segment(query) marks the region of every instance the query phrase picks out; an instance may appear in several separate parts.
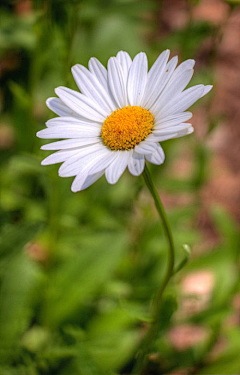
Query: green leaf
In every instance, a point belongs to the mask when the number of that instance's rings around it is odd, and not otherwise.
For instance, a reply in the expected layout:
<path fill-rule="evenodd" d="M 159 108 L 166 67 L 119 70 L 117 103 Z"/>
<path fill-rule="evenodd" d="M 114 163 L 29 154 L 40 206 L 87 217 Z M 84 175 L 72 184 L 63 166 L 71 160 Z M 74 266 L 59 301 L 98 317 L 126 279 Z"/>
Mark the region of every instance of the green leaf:
<path fill-rule="evenodd" d="M 54 269 L 46 292 L 47 304 L 44 314 L 44 319 L 48 320 L 48 324 L 55 326 L 75 315 L 78 309 L 82 307 L 88 299 L 98 292 L 106 281 L 111 277 L 119 263 L 122 255 L 125 251 L 126 245 L 126 237 L 116 232 L 97 235 L 89 232 L 86 237 L 82 238 L 79 248 L 69 259 L 65 259 L 64 263 Z"/>
<path fill-rule="evenodd" d="M 33 296 L 33 292 L 39 281 L 40 274 L 37 265 L 34 263 L 23 253 L 17 253 L 9 259 L 5 268 L 2 274 L 0 301 L 0 352 L 4 358 L 13 357 L 16 355 L 20 347 L 20 340 L 21 336 L 30 323 L 33 312 L 32 308 Z"/>
<path fill-rule="evenodd" d="M 149 323 L 152 322 L 153 319 L 146 313 L 141 305 L 131 302 L 124 300 L 120 300 L 121 308 L 122 306 L 123 311 L 131 317 L 138 320 Z"/>
<path fill-rule="evenodd" d="M 159 318 L 158 316 L 159 322 L 159 332 L 164 332 L 169 328 L 172 316 L 177 309 L 178 306 L 176 297 L 174 295 L 170 295 L 170 294 L 164 297 L 161 308 Z"/>
<path fill-rule="evenodd" d="M 107 332 L 107 333 L 88 340 L 86 343 L 87 347 L 93 358 L 95 362 L 101 369 L 106 371 L 113 370 L 118 370 L 122 366 L 129 360 L 130 360 L 134 352 L 139 341 L 139 332 L 135 330 L 122 330 L 118 331 L 112 332 Z"/>
<path fill-rule="evenodd" d="M 80 373 L 86 375 L 108 375 L 101 369 L 99 367 L 95 362 L 86 345 L 83 345 L 86 343 L 82 343 L 78 345 L 78 355 L 76 360 L 75 361 L 78 367 Z"/>
<path fill-rule="evenodd" d="M 181 246 L 184 251 L 185 255 L 183 259 L 175 268 L 173 273 L 175 274 L 181 270 L 189 260 L 191 254 L 191 250 L 189 246 L 190 245 L 185 244 Z"/>

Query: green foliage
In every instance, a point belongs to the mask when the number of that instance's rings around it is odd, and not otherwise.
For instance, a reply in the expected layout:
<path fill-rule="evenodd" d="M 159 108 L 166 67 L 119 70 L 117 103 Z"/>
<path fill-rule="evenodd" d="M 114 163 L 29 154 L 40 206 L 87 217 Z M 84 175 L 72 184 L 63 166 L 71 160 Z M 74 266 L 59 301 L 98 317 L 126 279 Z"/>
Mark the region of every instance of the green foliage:
<path fill-rule="evenodd" d="M 126 172 L 115 186 L 109 186 L 103 177 L 85 191 L 75 194 L 70 191 L 71 179 L 59 179 L 56 166 L 42 167 L 39 162 L 47 153 L 40 151 L 41 141 L 34 135 L 53 114 L 45 107 L 45 100 L 54 94 L 54 87 L 65 85 L 75 88 L 70 69 L 73 64 L 80 63 L 86 66 L 90 57 L 95 56 L 104 63 L 121 49 L 128 51 L 132 56 L 143 49 L 148 53 L 150 65 L 164 48 L 178 50 L 182 59 L 195 57 L 203 44 L 218 32 L 217 28 L 205 22 L 196 22 L 189 17 L 189 23 L 177 30 L 169 30 L 159 38 L 159 11 L 161 2 L 150 0 L 70 0 L 35 0 L 29 10 L 21 10 L 20 1 L 5 2 L 0 8 L 1 110 L 0 175 L 1 203 L 0 220 L 0 375 L 111 375 L 131 373 L 136 353 L 152 319 L 150 313 L 153 299 L 166 271 L 167 259 L 167 244 L 152 201 L 144 187 L 142 177 L 134 178 Z M 155 183 L 169 205 L 168 214 L 177 248 L 175 275 L 163 300 L 159 322 L 158 334 L 148 364 L 149 373 L 160 374 L 191 368 L 198 374 L 239 373 L 239 327 L 227 323 L 236 310 L 232 302 L 240 292 L 239 275 L 239 233 L 234 219 L 220 206 L 207 206 L 208 214 L 219 240 L 216 245 L 208 244 L 206 251 L 196 253 L 196 249 L 204 239 L 196 223 L 200 208 L 200 190 L 209 178 L 209 164 L 211 157 L 206 139 L 201 144 L 192 138 L 164 142 L 163 146 L 167 156 L 163 166 L 150 166 Z M 214 276 L 214 286 L 204 308 L 187 315 L 182 309 L 186 296 L 182 296 L 181 281 L 187 274 L 207 270 Z M 169 339 L 170 329 L 183 324 L 191 324 L 208 329 L 208 336 L 202 343 L 183 350 L 176 349 Z M 176 160 L 180 159 L 184 150 L 190 150 L 193 167 L 188 176 L 176 176 L 173 172 Z M 196 74 L 194 83 L 211 83 L 213 73 L 208 63 Z M 206 138 L 218 127 L 218 118 L 210 117 Z M 222 352 L 214 358 L 209 355 L 217 342 L 224 341 Z M 187 4 L 191 10 L 200 1 L 190 0 Z M 10 139 L 2 132 L 5 128 L 13 135 Z M 187 203 L 179 203 L 182 196 Z M 231 5 L 239 2 L 227 0 Z"/>
<path fill-rule="evenodd" d="M 80 239 L 77 249 L 73 252 L 65 256 L 62 262 L 52 271 L 51 278 L 51 284 L 47 285 L 44 315 L 43 319 L 48 326 L 54 327 L 74 316 L 75 311 L 79 314 L 79 307 L 84 306 L 84 302 L 94 297 L 111 276 L 114 272 L 120 260 L 126 245 L 123 236 L 113 232 L 112 234 L 106 234 L 96 235 L 93 233 L 89 233 L 82 239 Z M 63 249 L 66 245 L 66 251 L 70 248 L 69 244 L 62 243 Z M 73 249 L 73 242 L 71 246 Z"/>

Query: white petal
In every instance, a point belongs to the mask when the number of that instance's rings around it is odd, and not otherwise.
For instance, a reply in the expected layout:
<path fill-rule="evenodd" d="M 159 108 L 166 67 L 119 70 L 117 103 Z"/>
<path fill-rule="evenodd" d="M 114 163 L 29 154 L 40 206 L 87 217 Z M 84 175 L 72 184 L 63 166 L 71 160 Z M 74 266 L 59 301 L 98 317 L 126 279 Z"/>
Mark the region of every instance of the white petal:
<path fill-rule="evenodd" d="M 181 137 L 185 135 L 190 134 L 194 131 L 192 125 L 187 123 L 185 123 L 162 131 L 162 133 L 160 132 L 157 134 L 150 134 L 154 137 L 150 139 L 153 140 L 155 140 L 155 142 L 162 142 L 166 140 L 177 138 Z"/>
<path fill-rule="evenodd" d="M 209 91 L 210 93 L 210 89 L 211 90 L 213 86 L 211 85 L 206 85 L 205 87 L 204 85 L 204 90 L 202 96 L 201 97 L 205 96 Z"/>
<path fill-rule="evenodd" d="M 79 169 L 71 187 L 72 191 L 75 192 L 83 189 L 89 186 L 91 181 L 95 182 L 95 178 L 90 178 L 90 176 L 92 176 L 91 168 L 95 165 L 99 163 L 99 161 L 105 158 L 107 149 L 103 148 L 97 152 L 93 154 L 87 155 L 81 160 L 81 164 L 79 164 Z M 100 171 L 97 173 L 93 175 L 98 175 L 98 173 L 103 171 Z M 60 168 L 59 171 L 60 173 Z"/>
<path fill-rule="evenodd" d="M 179 65 L 175 70 L 173 75 L 172 76 L 171 80 L 176 78 L 177 75 L 180 74 L 186 70 L 193 69 L 194 65 L 195 65 L 195 61 L 191 59 L 187 59 L 189 60 L 186 60 Z"/>
<path fill-rule="evenodd" d="M 162 142 L 167 140 L 172 139 L 183 137 L 183 136 L 188 135 L 194 132 L 194 130 L 191 124 L 185 124 L 187 125 L 184 129 L 177 132 L 176 133 L 168 134 L 157 137 L 155 138 L 159 141 L 157 142 Z"/>
<path fill-rule="evenodd" d="M 173 100 L 174 97 L 178 95 L 183 91 L 190 81 L 194 72 L 193 69 L 183 71 L 180 75 L 179 73 L 174 80 L 171 80 L 171 85 L 169 81 L 169 83 L 164 90 L 161 95 L 151 108 L 151 110 L 157 118 L 159 112 L 161 113 L 166 105 Z"/>
<path fill-rule="evenodd" d="M 164 50 L 159 56 L 149 71 L 148 76 L 147 82 L 145 90 L 144 97 L 142 103 L 144 107 L 147 103 L 151 101 L 152 94 L 154 93 L 157 86 L 163 73 L 166 71 L 166 65 L 169 57 L 170 51 L 168 50 Z"/>
<path fill-rule="evenodd" d="M 162 93 L 161 98 L 162 100 L 162 95 L 165 95 L 166 91 L 171 90 L 173 84 L 175 87 L 175 95 L 176 95 L 182 91 L 187 85 L 191 79 L 194 71 L 193 70 L 194 64 L 195 66 L 195 61 L 189 59 L 180 64 L 174 71 L 165 88 L 163 92 Z"/>
<path fill-rule="evenodd" d="M 108 62 L 108 84 L 112 95 L 116 102 L 118 107 L 123 107 L 127 106 L 126 83 L 125 85 L 126 79 L 121 66 L 119 62 L 116 57 L 111 57 Z"/>
<path fill-rule="evenodd" d="M 160 130 L 169 127 L 177 125 L 188 120 L 192 117 L 192 113 L 190 112 L 182 112 L 184 113 L 179 113 L 162 118 L 161 119 L 161 114 L 160 112 L 160 116 L 157 117 L 158 121 L 157 119 L 154 123 L 154 130 Z"/>
<path fill-rule="evenodd" d="M 168 62 L 165 68 L 165 71 L 156 80 L 155 88 L 154 89 L 150 95 L 149 98 L 145 97 L 146 102 L 144 103 L 144 107 L 147 109 L 151 109 L 152 106 L 156 101 L 164 89 L 166 85 L 171 77 L 176 67 L 178 61 L 178 57 L 176 56 L 175 56 Z"/>
<path fill-rule="evenodd" d="M 94 101 L 90 98 L 85 96 L 84 95 L 73 90 L 69 89 L 65 87 L 58 87 L 55 91 L 56 93 L 65 104 L 74 111 L 81 116 L 91 120 L 99 122 L 103 122 L 108 115 L 108 112 L 102 108 Z"/>
<path fill-rule="evenodd" d="M 147 81 L 147 77 L 148 67 L 147 57 L 145 53 L 141 52 L 141 53 L 137 54 L 134 59 L 130 68 L 128 76 L 127 88 L 129 104 L 137 106 L 141 104 L 145 89 Z"/>
<path fill-rule="evenodd" d="M 192 124 L 183 123 L 174 126 L 159 130 L 154 131 L 147 139 L 152 141 L 155 142 L 161 142 L 168 139 L 175 138 L 176 135 L 180 132 L 192 126 L 190 125 Z"/>
<path fill-rule="evenodd" d="M 50 110 L 60 116 L 78 116 L 74 111 L 67 106 L 58 98 L 53 97 L 47 99 L 46 104 Z"/>
<path fill-rule="evenodd" d="M 101 128 L 96 127 L 92 126 L 91 127 L 87 127 L 83 125 L 73 125 L 71 124 L 67 126 L 65 125 L 53 126 L 42 130 L 37 133 L 37 136 L 40 138 L 52 139 L 65 138 L 72 138 L 89 137 L 91 138 L 100 136 L 101 132 Z"/>
<path fill-rule="evenodd" d="M 131 157 L 129 162 L 128 165 L 129 172 L 134 176 L 139 176 L 143 171 L 145 164 L 145 160 L 144 156 L 135 152 L 133 152 L 132 157 Z"/>
<path fill-rule="evenodd" d="M 106 170 L 103 170 L 99 172 L 92 175 L 88 175 L 83 184 L 81 187 L 81 190 L 83 190 L 87 188 L 94 183 L 99 179 L 101 178 L 105 171 Z M 79 191 L 78 189 L 77 191 Z"/>
<path fill-rule="evenodd" d="M 77 84 L 81 92 L 88 97 L 92 98 L 94 100 L 110 114 L 110 113 L 116 109 L 116 105 L 113 102 L 105 89 L 99 81 L 94 74 L 89 71 L 84 67 L 78 64 L 72 67 L 72 73 Z"/>
<path fill-rule="evenodd" d="M 86 146 L 87 145 L 96 143 L 100 141 L 100 139 L 99 139 L 95 137 L 91 138 L 86 138 L 74 139 L 76 138 L 64 140 L 51 143 L 41 146 L 41 149 L 44 150 L 59 150 L 70 149 L 78 147 Z"/>
<path fill-rule="evenodd" d="M 162 142 L 166 140 L 173 139 L 171 138 L 176 138 L 176 137 L 178 133 L 176 131 L 175 133 L 167 134 L 158 136 L 154 136 L 154 142 Z M 153 140 L 153 138 L 150 139 Z"/>
<path fill-rule="evenodd" d="M 115 184 L 119 179 L 125 170 L 128 164 L 131 153 L 128 151 L 117 151 L 118 155 L 117 156 L 111 164 L 106 168 L 105 173 L 106 178 L 109 184 Z"/>
<path fill-rule="evenodd" d="M 203 94 L 204 90 L 204 86 L 202 85 L 198 85 L 190 88 L 181 93 L 165 106 L 164 110 L 161 111 L 161 117 L 166 116 L 177 113 L 178 112 L 183 112 L 199 99 Z"/>
<path fill-rule="evenodd" d="M 50 155 L 44 159 L 41 163 L 41 165 L 48 165 L 60 163 L 75 155 L 79 152 L 79 149 L 75 148 L 75 149 L 64 151 L 58 151 L 53 154 Z"/>
<path fill-rule="evenodd" d="M 117 152 L 113 151 L 109 149 L 108 152 L 109 153 L 106 153 L 104 157 L 97 162 L 96 163 L 90 170 L 89 173 L 92 174 L 98 173 L 98 172 L 106 169 L 114 160 L 117 156 Z"/>
<path fill-rule="evenodd" d="M 123 75 L 126 79 L 125 84 L 127 83 L 127 80 L 129 69 L 132 63 L 132 60 L 128 53 L 123 51 L 119 51 L 116 57 L 118 60 L 121 66 L 123 71 Z"/>
<path fill-rule="evenodd" d="M 173 137 L 171 137 L 171 139 L 175 138 L 179 138 L 184 136 L 187 135 L 192 134 L 194 131 L 194 129 L 191 124 L 187 124 L 190 126 L 186 128 L 181 131 L 180 131 Z"/>
<path fill-rule="evenodd" d="M 106 90 L 108 90 L 107 75 L 107 71 L 105 67 L 95 58 L 91 58 L 89 61 L 89 64 L 88 64 L 90 72 L 91 72 L 95 75 L 98 80 Z"/>
<path fill-rule="evenodd" d="M 74 125 L 83 126 L 87 128 L 95 127 L 100 128 L 102 127 L 102 124 L 85 119 L 70 117 L 64 116 L 66 117 L 56 117 L 51 119 L 46 122 L 46 126 L 49 127 L 59 126 L 62 125 L 66 125 L 67 128 L 70 125 Z"/>
<path fill-rule="evenodd" d="M 179 131 L 185 128 L 188 124 L 184 123 L 181 123 L 174 126 L 168 127 L 167 127 L 163 129 L 154 130 L 149 136 L 148 139 L 150 136 L 151 135 L 156 136 L 168 134 L 174 133 Z"/>
<path fill-rule="evenodd" d="M 194 71 L 193 70 L 194 64 L 195 66 L 195 61 L 189 59 L 180 64 L 175 70 L 172 75 L 165 87 L 161 95 L 158 99 L 154 104 L 151 109 L 153 112 L 156 111 L 156 115 L 165 105 L 168 101 L 173 100 L 174 96 L 178 95 L 179 93 L 183 91 L 190 81 L 192 77 Z"/>
<path fill-rule="evenodd" d="M 153 164 L 160 165 L 164 162 L 165 158 L 164 152 L 162 148 L 158 143 L 155 151 L 151 154 L 145 156 L 147 161 L 151 162 Z"/>
<path fill-rule="evenodd" d="M 103 144 L 99 144 L 97 145 L 93 145 L 79 149 L 79 152 L 68 159 L 63 163 L 59 169 L 59 176 L 64 177 L 68 177 L 77 175 L 84 172 L 88 168 L 88 172 L 98 160 L 98 159 L 103 157 L 106 155 L 106 151 L 110 151 L 105 147 L 101 145 Z"/>
<path fill-rule="evenodd" d="M 157 143 L 147 142 L 146 140 L 142 142 L 138 145 L 134 147 L 136 148 L 134 149 L 137 153 L 142 154 L 144 155 L 153 153 L 155 150 L 157 146 Z"/>
<path fill-rule="evenodd" d="M 81 191 L 85 181 L 86 181 L 89 176 L 88 171 L 89 170 L 84 170 L 86 171 L 79 173 L 81 174 L 76 175 L 75 179 L 74 179 L 72 184 L 71 187 L 71 191 L 74 192 Z"/>

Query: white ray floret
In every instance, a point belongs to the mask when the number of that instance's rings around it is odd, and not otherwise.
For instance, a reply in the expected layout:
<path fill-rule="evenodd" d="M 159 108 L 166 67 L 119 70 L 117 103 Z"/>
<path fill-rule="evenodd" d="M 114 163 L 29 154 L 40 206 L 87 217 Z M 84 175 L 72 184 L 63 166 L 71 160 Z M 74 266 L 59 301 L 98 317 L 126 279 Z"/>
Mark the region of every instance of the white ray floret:
<path fill-rule="evenodd" d="M 59 116 L 48 121 L 45 128 L 37 133 L 38 138 L 58 140 L 40 147 L 44 150 L 57 151 L 41 161 L 43 165 L 62 163 L 58 174 L 62 177 L 75 176 L 71 189 L 75 192 L 85 189 L 94 183 L 104 174 L 109 184 L 115 184 L 127 167 L 132 176 L 138 176 L 144 171 L 145 161 L 158 165 L 164 163 L 165 155 L 159 142 L 188 135 L 194 131 L 191 124 L 186 122 L 192 117 L 192 113 L 186 110 L 199 99 L 210 91 L 212 86 L 197 85 L 186 89 L 193 75 L 194 60 L 186 60 L 177 67 L 178 60 L 176 56 L 169 60 L 170 50 L 161 53 L 149 71 L 146 53 L 141 52 L 132 59 L 127 52 L 121 51 L 116 56 L 109 59 L 107 69 L 95 58 L 91 58 L 88 65 L 89 70 L 78 64 L 72 67 L 72 73 L 80 92 L 75 91 L 65 87 L 58 87 L 55 91 L 59 98 L 49 98 L 46 105 Z"/>

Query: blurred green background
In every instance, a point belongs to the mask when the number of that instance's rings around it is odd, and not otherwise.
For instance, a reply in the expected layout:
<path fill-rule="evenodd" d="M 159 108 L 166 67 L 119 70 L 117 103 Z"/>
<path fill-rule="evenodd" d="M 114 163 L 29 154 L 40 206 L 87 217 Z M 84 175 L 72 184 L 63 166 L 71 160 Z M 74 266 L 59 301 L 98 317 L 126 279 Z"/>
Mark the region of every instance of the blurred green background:
<path fill-rule="evenodd" d="M 172 282 L 164 296 L 160 329 L 151 350 L 145 374 L 239 374 L 240 330 L 239 233 L 237 224 L 240 218 L 239 191 L 240 174 L 236 141 L 240 139 L 237 121 L 239 110 L 240 48 L 238 48 L 240 31 L 239 1 L 207 0 L 142 0 L 2 0 L 0 7 L 0 105 L 1 109 L 0 130 L 0 176 L 1 200 L 0 223 L 0 280 L 1 284 L 0 307 L 0 375 L 73 375 L 130 374 L 137 350 L 147 329 L 152 298 L 164 274 L 167 252 L 166 242 L 152 201 L 141 177 L 137 178 L 126 172 L 115 186 L 108 185 L 104 177 L 85 191 L 74 194 L 70 190 L 71 178 L 63 179 L 57 176 L 58 166 L 41 167 L 40 162 L 48 153 L 40 150 L 41 142 L 35 135 L 54 114 L 46 108 L 45 100 L 54 95 L 54 87 L 65 86 L 77 89 L 69 70 L 76 62 L 85 65 L 93 55 L 104 64 L 120 50 L 127 50 L 132 57 L 141 50 L 147 52 L 150 67 L 162 50 L 169 48 L 172 55 L 178 54 L 181 61 L 188 58 L 196 59 L 196 71 L 192 83 L 214 84 L 214 90 L 193 107 L 193 124 L 196 130 L 194 135 L 162 143 L 167 161 L 161 166 L 149 166 L 169 216 L 177 248 L 177 262 L 183 258 L 182 244 L 188 243 L 192 249 L 191 260 Z"/>

